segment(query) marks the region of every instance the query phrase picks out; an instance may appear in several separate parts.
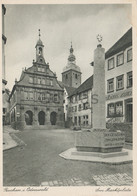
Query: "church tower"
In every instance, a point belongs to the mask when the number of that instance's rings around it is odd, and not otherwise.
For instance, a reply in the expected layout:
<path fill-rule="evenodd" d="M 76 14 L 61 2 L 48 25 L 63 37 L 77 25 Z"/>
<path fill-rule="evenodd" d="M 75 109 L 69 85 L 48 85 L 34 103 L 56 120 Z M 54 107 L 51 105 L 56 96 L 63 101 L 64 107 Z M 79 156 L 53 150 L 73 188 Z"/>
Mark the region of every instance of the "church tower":
<path fill-rule="evenodd" d="M 40 28 L 39 30 L 39 39 L 36 44 L 35 49 L 36 47 L 36 62 L 39 63 L 45 63 L 44 54 L 43 56 L 44 50 L 44 46 L 40 38 L 41 34 L 40 33 Z"/>
<path fill-rule="evenodd" d="M 67 66 L 64 67 L 62 74 L 62 81 L 65 85 L 69 87 L 73 87 L 76 88 L 80 86 L 81 82 L 81 72 L 80 67 L 76 65 L 76 58 L 73 53 L 74 51 L 72 45 L 72 44 L 71 42 L 70 54 L 69 54 Z"/>

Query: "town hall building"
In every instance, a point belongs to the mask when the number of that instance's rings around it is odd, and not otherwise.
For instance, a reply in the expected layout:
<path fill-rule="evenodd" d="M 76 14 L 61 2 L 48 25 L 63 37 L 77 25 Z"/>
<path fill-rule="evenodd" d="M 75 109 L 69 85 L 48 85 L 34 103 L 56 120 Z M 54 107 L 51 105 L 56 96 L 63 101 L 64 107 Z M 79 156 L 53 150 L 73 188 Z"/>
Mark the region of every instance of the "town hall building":
<path fill-rule="evenodd" d="M 40 38 L 40 32 L 39 35 L 39 39 L 36 45 L 36 61 L 33 60 L 33 65 L 27 69 L 23 70 L 19 81 L 16 81 L 9 98 L 10 106 L 10 118 L 11 126 L 16 129 L 43 129 L 56 128 L 60 128 L 64 126 L 64 120 L 63 97 L 63 89 L 57 80 L 56 74 L 51 71 L 48 63 L 45 62 L 44 55 L 44 46 Z"/>

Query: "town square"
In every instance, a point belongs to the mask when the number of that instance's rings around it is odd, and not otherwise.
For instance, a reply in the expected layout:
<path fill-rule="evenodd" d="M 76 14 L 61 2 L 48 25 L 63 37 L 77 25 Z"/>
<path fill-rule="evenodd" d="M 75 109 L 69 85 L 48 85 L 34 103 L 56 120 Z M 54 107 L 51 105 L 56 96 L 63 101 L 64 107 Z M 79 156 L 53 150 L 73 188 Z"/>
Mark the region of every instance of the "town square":
<path fill-rule="evenodd" d="M 2 81 L 3 113 L 2 117 L 3 125 L 3 187 L 18 186 L 64 187 L 67 186 L 133 186 L 133 96 L 132 89 L 133 83 L 132 72 L 132 35 L 133 33 L 131 19 L 131 4 L 65 4 L 40 4 L 34 5 L 30 4 L 26 5 L 16 4 L 3 4 L 1 8 L 2 10 Z M 122 17 L 121 22 L 118 17 Z"/>

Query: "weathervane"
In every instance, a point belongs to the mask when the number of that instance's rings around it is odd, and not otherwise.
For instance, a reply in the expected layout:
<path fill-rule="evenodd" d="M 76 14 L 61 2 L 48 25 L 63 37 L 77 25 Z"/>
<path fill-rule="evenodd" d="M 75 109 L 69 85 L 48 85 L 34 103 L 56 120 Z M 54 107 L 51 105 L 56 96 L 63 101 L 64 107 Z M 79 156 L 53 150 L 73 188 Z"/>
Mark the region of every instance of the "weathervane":
<path fill-rule="evenodd" d="M 101 43 L 103 38 L 99 33 L 97 36 L 97 39 L 100 44 Z"/>

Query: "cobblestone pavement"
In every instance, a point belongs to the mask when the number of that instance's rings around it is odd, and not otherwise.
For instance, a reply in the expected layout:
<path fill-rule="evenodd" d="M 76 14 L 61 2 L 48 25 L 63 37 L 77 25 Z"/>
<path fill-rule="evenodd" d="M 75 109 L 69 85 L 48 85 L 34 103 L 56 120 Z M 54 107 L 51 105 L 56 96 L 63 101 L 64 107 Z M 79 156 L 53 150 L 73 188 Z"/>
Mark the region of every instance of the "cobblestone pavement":
<path fill-rule="evenodd" d="M 96 182 L 97 186 L 132 186 L 133 182 L 133 180 L 130 176 L 125 173 L 118 173 L 110 175 L 103 174 L 105 175 L 99 175 L 93 176 L 93 178 Z"/>
<path fill-rule="evenodd" d="M 131 177 L 125 173 L 116 173 L 118 174 L 106 175 L 108 174 L 98 175 L 94 175 L 92 179 L 89 181 L 85 181 L 80 178 L 74 178 L 62 180 L 60 180 L 46 181 L 41 183 L 41 186 L 132 186 L 133 181 Z"/>
<path fill-rule="evenodd" d="M 91 181 L 85 181 L 80 178 L 73 178 L 69 179 L 65 179 L 57 180 L 42 182 L 41 185 L 42 186 L 91 186 L 89 185 L 95 186 L 95 184 L 93 180 Z"/>

